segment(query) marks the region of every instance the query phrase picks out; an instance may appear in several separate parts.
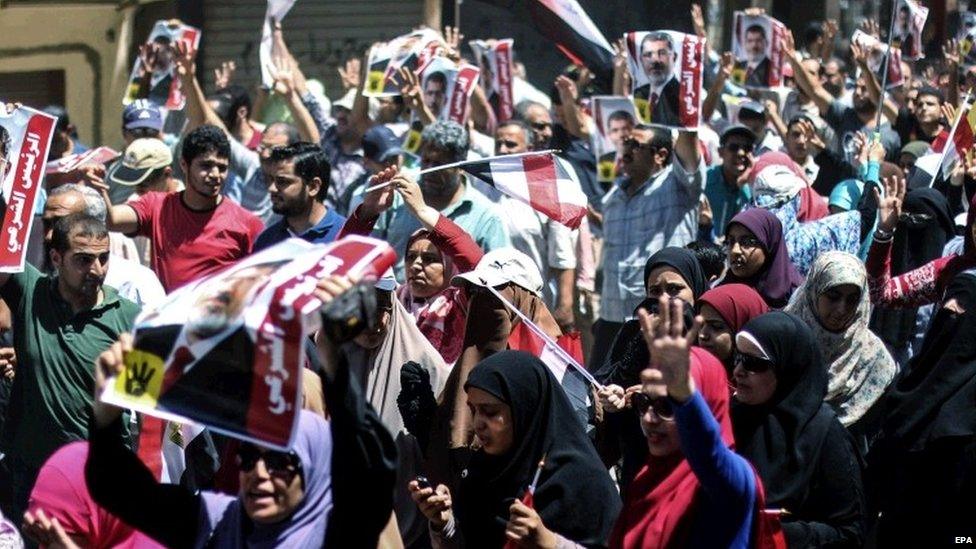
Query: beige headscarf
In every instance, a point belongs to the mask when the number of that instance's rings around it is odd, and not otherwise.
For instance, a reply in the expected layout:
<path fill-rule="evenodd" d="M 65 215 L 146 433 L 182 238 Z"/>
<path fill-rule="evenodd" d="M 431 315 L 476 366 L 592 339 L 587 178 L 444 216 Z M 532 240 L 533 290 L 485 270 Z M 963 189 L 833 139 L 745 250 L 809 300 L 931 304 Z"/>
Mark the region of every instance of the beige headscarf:
<path fill-rule="evenodd" d="M 805 281 L 793 295 L 785 310 L 803 319 L 813 331 L 828 366 L 829 382 L 825 401 L 833 407 L 842 424 L 847 427 L 860 419 L 885 391 L 897 372 L 897 366 L 880 339 L 868 329 L 871 312 L 866 272 L 863 263 L 855 256 L 845 252 L 831 251 L 818 256 Z M 841 332 L 831 332 L 823 327 L 817 313 L 818 297 L 831 288 L 847 284 L 860 288 L 860 302 L 851 323 Z"/>

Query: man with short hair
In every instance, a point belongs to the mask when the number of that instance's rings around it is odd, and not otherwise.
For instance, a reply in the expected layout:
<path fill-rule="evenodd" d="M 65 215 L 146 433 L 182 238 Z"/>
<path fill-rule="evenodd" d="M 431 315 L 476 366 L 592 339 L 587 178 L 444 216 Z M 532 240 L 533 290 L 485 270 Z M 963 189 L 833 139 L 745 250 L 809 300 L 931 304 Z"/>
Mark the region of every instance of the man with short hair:
<path fill-rule="evenodd" d="M 501 216 L 494 204 L 471 185 L 460 168 L 447 168 L 423 175 L 419 183 L 425 203 L 456 223 L 467 232 L 483 250 L 487 251 L 512 245 Z M 421 155 L 421 167 L 425 169 L 461 161 L 466 158 L 469 146 L 467 131 L 460 124 L 450 121 L 438 121 L 424 129 L 422 136 Z M 397 279 L 402 282 L 404 278 L 404 264 L 402 258 L 410 235 L 422 226 L 403 204 L 384 211 L 371 209 L 366 201 L 352 216 L 360 220 L 377 219 L 373 235 L 390 243 L 400 258 L 395 268 Z"/>
<path fill-rule="evenodd" d="M 913 108 L 911 110 L 906 107 L 899 108 L 894 126 L 895 130 L 904 144 L 914 141 L 923 141 L 930 144 L 942 134 L 947 131 L 941 109 L 945 101 L 945 97 L 941 90 L 930 86 L 924 86 L 918 89 Z"/>
<path fill-rule="evenodd" d="M 122 246 L 116 244 L 117 240 L 127 241 L 128 246 L 134 247 L 128 237 L 116 232 L 109 232 L 110 242 L 110 262 L 107 269 L 104 283 L 116 289 L 120 295 L 142 307 L 156 305 L 165 298 L 166 293 L 154 272 L 134 259 L 129 259 L 125 254 L 118 251 Z M 76 184 L 66 184 L 53 189 L 44 205 L 43 219 L 45 255 L 49 258 L 49 254 L 53 232 L 53 227 L 57 220 L 72 214 L 84 213 L 105 222 L 107 213 L 106 207 L 101 194 L 92 187 Z M 46 270 L 51 273 L 53 266 L 48 259 Z"/>
<path fill-rule="evenodd" d="M 643 118 L 651 123 L 672 126 L 680 126 L 679 109 L 680 84 L 674 76 L 674 67 L 677 60 L 677 52 L 670 36 L 663 32 L 651 32 L 642 40 L 640 58 L 643 69 L 650 83 L 634 91 L 635 102 Z"/>
<path fill-rule="evenodd" d="M 273 212 L 283 218 L 266 228 L 255 241 L 254 248 L 255 252 L 274 245 L 291 237 L 296 236 L 313 243 L 328 243 L 334 241 L 346 219 L 324 204 L 324 200 L 330 179 L 330 167 L 326 156 L 319 146 L 304 142 L 273 149 L 267 162 L 270 175 L 267 179 Z"/>
<path fill-rule="evenodd" d="M 517 119 L 522 120 L 531 127 L 533 133 L 532 150 L 545 150 L 549 148 L 553 135 L 553 121 L 549 109 L 542 104 L 530 100 L 526 100 L 516 104 Z"/>
<path fill-rule="evenodd" d="M 100 219 L 83 214 L 71 214 L 56 221 L 52 227 L 49 256 L 57 275 L 46 276 L 28 264 L 21 273 L 0 273 L 0 296 L 11 308 L 17 365 L 2 441 L 2 448 L 11 471 L 13 484 L 13 516 L 22 516 L 39 469 L 55 450 L 69 442 L 87 439 L 94 382 L 92 366 L 97 356 L 117 340 L 120 334 L 131 331 L 139 307 L 103 283 L 110 258 L 108 230 Z"/>
<path fill-rule="evenodd" d="M 131 235 L 136 234 L 148 237 L 151 241 L 153 267 L 167 292 L 203 276 L 215 273 L 250 253 L 255 239 L 263 228 L 261 221 L 236 203 L 223 197 L 219 192 L 227 175 L 231 145 L 224 130 L 211 125 L 203 125 L 189 132 L 183 140 L 180 164 L 186 176 L 185 191 L 168 193 L 150 192 L 129 203 L 109 207 L 109 228 Z M 107 193 L 102 196 L 109 203 Z"/>
<path fill-rule="evenodd" d="M 684 246 L 697 238 L 700 197 L 703 186 L 705 168 L 698 148 L 697 133 L 681 131 L 673 144 L 670 130 L 642 125 L 634 129 L 625 146 L 622 165 L 623 173 L 603 199 L 603 280 L 599 321 L 594 326 L 594 345 L 590 355 L 589 368 L 598 368 L 609 353 L 611 342 L 625 321 L 633 316 L 634 310 L 646 296 L 643 274 L 644 264 L 652 254 L 667 246 Z"/>
<path fill-rule="evenodd" d="M 712 214 L 713 235 L 722 235 L 728 223 L 751 199 L 752 195 L 747 181 L 748 173 L 754 162 L 753 150 L 756 139 L 755 134 L 748 128 L 742 125 L 732 125 L 724 130 L 720 137 L 720 145 L 719 152 L 723 163 L 707 168 L 704 193 L 708 200 Z"/>
<path fill-rule="evenodd" d="M 440 117 L 446 103 L 447 89 L 447 78 L 443 72 L 432 72 L 425 80 L 423 90 L 423 94 L 424 102 L 435 118 Z"/>
<path fill-rule="evenodd" d="M 813 147 L 803 127 L 808 124 L 812 127 L 816 128 L 813 120 L 803 115 L 798 115 L 787 121 L 787 132 L 783 139 L 784 144 L 783 149 L 788 155 L 803 171 L 808 181 L 816 181 L 820 168 L 813 157 L 820 151 Z"/>

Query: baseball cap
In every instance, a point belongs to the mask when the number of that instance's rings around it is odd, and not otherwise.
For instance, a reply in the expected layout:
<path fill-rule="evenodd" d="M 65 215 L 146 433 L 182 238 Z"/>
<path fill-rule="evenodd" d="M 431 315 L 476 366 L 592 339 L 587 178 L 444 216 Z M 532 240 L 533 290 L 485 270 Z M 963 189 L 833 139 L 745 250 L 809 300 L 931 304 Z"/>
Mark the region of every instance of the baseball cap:
<path fill-rule="evenodd" d="M 756 139 L 755 133 L 746 126 L 739 124 L 732 124 L 723 130 L 720 137 L 720 143 L 725 144 L 729 137 L 736 135 L 746 137 L 751 143 L 755 143 Z"/>
<path fill-rule="evenodd" d="M 158 107 L 153 103 L 145 99 L 139 99 L 126 106 L 123 113 L 123 130 L 132 130 L 140 128 L 148 128 L 161 131 L 163 126 L 163 121 L 161 113 Z"/>
<path fill-rule="evenodd" d="M 742 103 L 740 107 L 740 115 L 744 112 L 754 113 L 758 115 L 765 116 L 766 110 L 764 106 L 757 101 L 747 101 Z"/>
<path fill-rule="evenodd" d="M 333 108 L 337 107 L 352 111 L 356 95 L 359 91 L 355 88 L 348 91 L 344 96 L 337 100 L 332 102 L 332 106 Z"/>
<path fill-rule="evenodd" d="M 107 175 L 110 181 L 123 186 L 135 186 L 143 182 L 152 171 L 171 165 L 173 161 L 172 153 L 167 145 L 163 141 L 153 138 L 141 138 L 133 141 L 127 148 L 121 159 L 112 166 Z"/>
<path fill-rule="evenodd" d="M 543 282 L 539 269 L 530 257 L 514 248 L 507 247 L 490 251 L 484 255 L 477 265 L 474 270 L 454 276 L 451 284 L 460 285 L 466 282 L 480 287 L 497 287 L 511 282 L 541 297 Z"/>
<path fill-rule="evenodd" d="M 400 146 L 400 141 L 396 136 L 393 131 L 383 125 L 376 125 L 367 130 L 362 139 L 362 147 L 364 156 L 370 160 L 380 163 L 384 162 L 390 158 L 403 152 Z"/>

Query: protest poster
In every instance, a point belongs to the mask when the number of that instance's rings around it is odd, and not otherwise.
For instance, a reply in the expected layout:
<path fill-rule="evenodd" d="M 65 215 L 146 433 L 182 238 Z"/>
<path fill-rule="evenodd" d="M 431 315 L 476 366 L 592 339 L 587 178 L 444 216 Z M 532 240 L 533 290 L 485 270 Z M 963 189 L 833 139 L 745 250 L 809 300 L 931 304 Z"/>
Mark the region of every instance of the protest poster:
<path fill-rule="evenodd" d="M 463 62 L 459 65 L 446 57 L 437 56 L 429 59 L 418 70 L 424 103 L 437 120 L 448 120 L 464 124 L 469 113 L 470 97 L 478 81 L 479 69 L 475 66 Z"/>
<path fill-rule="evenodd" d="M 136 320 L 133 351 L 126 355 L 123 373 L 109 382 L 101 400 L 170 421 L 201 424 L 226 435 L 286 450 L 292 441 L 301 405 L 301 394 L 305 339 L 318 327 L 320 300 L 312 293 L 321 278 L 331 275 L 356 274 L 376 278 L 393 265 L 397 256 L 388 243 L 367 237 L 351 236 L 324 246 L 293 238 L 244 259 L 218 273 L 189 284 L 173 292 L 156 309 L 144 310 Z"/>
<path fill-rule="evenodd" d="M 590 99 L 593 119 L 597 130 L 593 137 L 593 141 L 591 145 L 597 159 L 597 177 L 599 182 L 604 183 L 613 182 L 619 174 L 619 160 L 623 152 L 623 143 L 630 135 L 637 122 L 636 110 L 633 102 L 629 97 L 615 96 L 595 96 Z"/>
<path fill-rule="evenodd" d="M 513 77 L 512 73 L 513 61 L 513 38 L 494 41 L 475 40 L 468 42 L 474 53 L 482 76 L 480 80 L 488 100 L 499 122 L 506 121 L 512 118 L 514 111 Z"/>
<path fill-rule="evenodd" d="M 0 178 L 4 207 L 2 225 L 0 232 L 3 236 L 0 248 L 0 272 L 11 273 L 23 271 L 26 254 L 27 241 L 30 234 L 38 191 L 42 183 L 43 172 L 57 119 L 45 113 L 26 107 L 15 108 L 10 114 L 0 103 Z"/>
<path fill-rule="evenodd" d="M 102 146 L 80 153 L 71 155 L 58 159 L 47 162 L 45 169 L 45 175 L 68 173 L 80 167 L 90 164 L 100 164 L 105 165 L 111 162 L 120 156 L 119 152 L 107 146 Z"/>
<path fill-rule="evenodd" d="M 875 75 L 879 83 L 883 80 L 884 59 L 889 50 L 888 45 L 877 38 L 857 29 L 851 39 L 852 43 L 856 43 L 868 53 L 868 66 Z M 886 89 L 890 90 L 903 85 L 904 79 L 901 65 L 902 53 L 899 49 L 891 48 L 892 56 L 888 64 L 888 72 Z"/>
<path fill-rule="evenodd" d="M 786 62 L 784 51 L 784 40 L 788 30 L 781 22 L 764 14 L 751 15 L 741 11 L 735 11 L 733 21 L 732 49 L 736 62 L 732 75 L 733 83 L 749 88 L 767 88 L 781 86 L 783 82 L 783 67 Z"/>
<path fill-rule="evenodd" d="M 904 59 L 913 60 L 924 58 L 922 39 L 922 34 L 929 10 L 914 0 L 897 0 L 895 18 L 893 27 L 894 31 L 891 42 L 892 46 L 900 50 Z"/>
<path fill-rule="evenodd" d="M 956 39 L 960 41 L 964 40 L 970 35 L 972 31 L 976 30 L 976 12 L 966 11 L 959 11 L 959 18 L 958 27 L 956 31 Z"/>
<path fill-rule="evenodd" d="M 140 55 L 136 58 L 130 75 L 129 82 L 122 104 L 126 106 L 137 99 L 148 99 L 161 108 L 169 110 L 180 110 L 184 108 L 186 99 L 181 89 L 180 80 L 175 72 L 175 53 L 174 44 L 179 41 L 187 44 L 191 51 L 197 52 L 202 31 L 176 20 L 165 21 L 161 20 L 156 22 Z"/>
<path fill-rule="evenodd" d="M 274 79 L 271 73 L 270 67 L 275 65 L 273 54 L 273 30 L 272 25 L 276 22 L 280 22 L 294 5 L 296 0 L 268 0 L 262 30 L 261 40 L 259 46 L 259 58 L 262 82 L 263 86 L 269 89 L 274 87 Z"/>
<path fill-rule="evenodd" d="M 435 55 L 443 45 L 443 40 L 437 32 L 431 29 L 420 29 L 405 35 L 400 36 L 389 42 L 375 46 L 369 51 L 367 78 L 362 95 L 369 97 L 388 97 L 400 95 L 399 81 L 396 76 L 399 69 L 403 67 L 415 70 Z"/>
<path fill-rule="evenodd" d="M 705 40 L 700 37 L 673 31 L 628 32 L 624 36 L 627 44 L 629 69 L 632 76 L 632 93 L 639 117 L 644 123 L 676 129 L 696 129 L 701 123 L 702 84 Z"/>

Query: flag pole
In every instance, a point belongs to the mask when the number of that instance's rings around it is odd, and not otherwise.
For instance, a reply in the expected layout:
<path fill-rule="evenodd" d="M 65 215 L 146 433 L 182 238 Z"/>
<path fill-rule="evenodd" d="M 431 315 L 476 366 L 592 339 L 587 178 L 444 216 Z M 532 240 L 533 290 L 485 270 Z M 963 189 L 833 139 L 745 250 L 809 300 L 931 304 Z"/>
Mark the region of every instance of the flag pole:
<path fill-rule="evenodd" d="M 418 175 L 423 175 L 441 170 L 488 162 L 499 159 L 505 159 L 548 154 L 554 154 L 561 151 L 554 149 L 539 151 L 529 151 L 529 152 L 495 156 L 472 160 L 466 160 L 419 170 Z M 392 184 L 392 180 L 387 182 L 382 183 L 366 188 L 364 192 L 367 193 L 379 189 L 384 188 Z"/>
<path fill-rule="evenodd" d="M 973 91 L 971 86 L 967 91 L 966 95 L 959 108 L 959 112 L 955 121 L 951 128 L 940 158 L 938 165 L 929 182 L 928 187 L 932 187 L 937 177 L 942 171 L 945 158 L 950 146 L 955 147 L 953 140 L 958 126 L 961 121 L 963 116 L 967 113 L 967 107 Z M 957 154 L 961 154 L 964 152 L 957 150 Z"/>
<path fill-rule="evenodd" d="M 890 60 L 892 56 L 892 43 L 894 30 L 895 18 L 897 11 L 897 4 L 898 0 L 892 0 L 891 14 L 891 18 L 887 40 L 887 51 L 883 62 L 881 88 L 880 87 L 878 110 L 876 117 L 875 132 L 875 138 L 879 143 L 881 139 L 880 129 L 887 84 Z M 879 16 L 880 14 L 880 4 L 879 6 Z"/>

